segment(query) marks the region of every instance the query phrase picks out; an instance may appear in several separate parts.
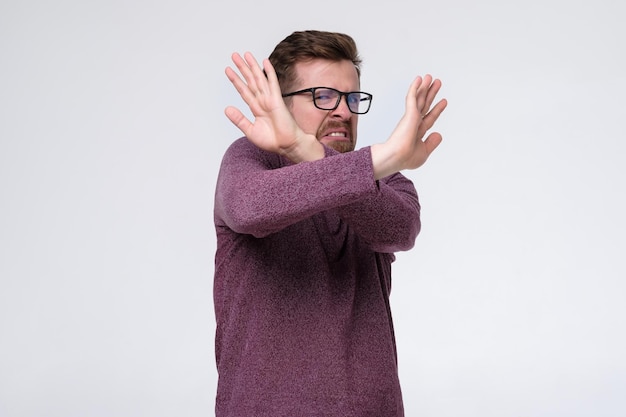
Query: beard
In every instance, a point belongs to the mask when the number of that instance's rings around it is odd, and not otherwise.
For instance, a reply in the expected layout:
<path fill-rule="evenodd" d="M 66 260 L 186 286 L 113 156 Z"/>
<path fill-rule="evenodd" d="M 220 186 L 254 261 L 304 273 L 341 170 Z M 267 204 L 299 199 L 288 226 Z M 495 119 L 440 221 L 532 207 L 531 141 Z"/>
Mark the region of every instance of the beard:
<path fill-rule="evenodd" d="M 349 152 L 354 150 L 355 149 L 355 145 L 353 141 L 352 140 L 350 141 L 332 141 L 328 143 L 326 143 L 327 146 L 341 153 Z"/>
<path fill-rule="evenodd" d="M 327 146 L 341 153 L 349 152 L 355 150 L 356 140 L 355 133 L 353 132 L 352 125 L 347 122 L 331 121 L 321 126 L 317 133 L 316 137 L 320 140 L 323 134 L 333 129 L 343 129 L 347 131 L 347 137 L 342 140 L 329 140 L 322 142 Z"/>

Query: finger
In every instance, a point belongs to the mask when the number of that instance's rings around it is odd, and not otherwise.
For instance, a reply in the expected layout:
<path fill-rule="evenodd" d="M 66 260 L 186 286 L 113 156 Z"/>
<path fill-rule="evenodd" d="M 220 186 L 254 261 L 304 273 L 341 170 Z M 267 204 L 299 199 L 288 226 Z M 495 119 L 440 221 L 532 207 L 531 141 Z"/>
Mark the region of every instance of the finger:
<path fill-rule="evenodd" d="M 417 110 L 419 111 L 419 107 L 416 107 L 416 103 L 418 99 L 418 93 L 419 89 L 423 82 L 422 76 L 417 76 L 411 84 L 407 93 L 405 101 L 406 108 L 407 114 Z"/>
<path fill-rule="evenodd" d="M 237 73 L 230 67 L 226 67 L 225 72 L 226 75 L 229 80 L 234 86 L 241 95 L 247 87 L 246 85 Z"/>
<path fill-rule="evenodd" d="M 245 81 L 245 85 L 242 85 L 243 90 L 247 88 L 253 97 L 259 94 L 259 92 L 263 90 L 262 84 L 259 86 L 260 79 L 258 73 L 261 71 L 254 57 L 250 52 L 246 52 L 243 57 L 237 53 L 232 53 L 232 59 Z"/>
<path fill-rule="evenodd" d="M 432 126 L 446 108 L 448 103 L 446 99 L 442 99 L 431 109 L 423 119 L 424 125 L 428 126 L 428 130 Z"/>
<path fill-rule="evenodd" d="M 243 78 L 248 85 L 253 78 L 252 73 L 248 64 L 242 56 L 238 53 L 234 53 L 230 56 L 233 62 L 243 77 Z"/>
<path fill-rule="evenodd" d="M 276 72 L 274 68 L 269 59 L 265 59 L 263 62 L 263 66 L 271 91 L 279 97 L 282 93 L 280 89 L 280 86 Z"/>
<path fill-rule="evenodd" d="M 235 126 L 241 130 L 244 135 L 248 136 L 249 129 L 252 127 L 252 123 L 246 118 L 240 110 L 232 106 L 228 106 L 225 110 L 225 114 L 228 118 Z"/>
<path fill-rule="evenodd" d="M 226 75 L 240 95 L 245 102 L 250 106 L 254 102 L 255 94 L 251 92 L 250 88 L 232 68 L 227 67 L 225 71 Z"/>
<path fill-rule="evenodd" d="M 447 99 L 442 99 L 435 105 L 423 119 L 418 129 L 418 137 L 423 137 L 426 132 L 431 129 L 441 114 L 447 106 Z"/>
<path fill-rule="evenodd" d="M 428 111 L 426 104 L 427 95 L 432 81 L 432 75 L 426 74 L 423 78 L 422 82 L 419 86 L 416 93 L 416 105 L 419 112 L 422 117 L 424 117 Z"/>
<path fill-rule="evenodd" d="M 430 134 L 424 142 L 425 147 L 428 156 L 440 145 L 443 139 L 441 134 L 437 132 L 434 132 Z"/>
<path fill-rule="evenodd" d="M 432 104 L 442 85 L 441 81 L 438 79 L 434 79 L 428 90 L 425 105 L 426 114 L 429 111 Z"/>
<path fill-rule="evenodd" d="M 244 58 L 250 73 L 251 78 L 248 83 L 252 91 L 256 94 L 265 93 L 265 88 L 267 85 L 267 79 L 258 63 L 254 57 L 249 51 L 244 54 Z"/>

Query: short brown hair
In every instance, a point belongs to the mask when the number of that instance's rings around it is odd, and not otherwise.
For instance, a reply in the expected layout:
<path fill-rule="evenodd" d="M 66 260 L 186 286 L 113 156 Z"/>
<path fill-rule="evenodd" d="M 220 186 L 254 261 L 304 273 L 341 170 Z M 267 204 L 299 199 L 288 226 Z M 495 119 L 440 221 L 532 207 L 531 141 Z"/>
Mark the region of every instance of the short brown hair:
<path fill-rule="evenodd" d="M 335 61 L 348 60 L 353 63 L 359 76 L 361 62 L 355 42 L 351 36 L 342 33 L 312 30 L 294 32 L 279 43 L 268 58 L 276 71 L 281 88 L 283 92 L 292 87 L 296 81 L 295 64 L 299 62 L 308 61 L 318 58 Z"/>

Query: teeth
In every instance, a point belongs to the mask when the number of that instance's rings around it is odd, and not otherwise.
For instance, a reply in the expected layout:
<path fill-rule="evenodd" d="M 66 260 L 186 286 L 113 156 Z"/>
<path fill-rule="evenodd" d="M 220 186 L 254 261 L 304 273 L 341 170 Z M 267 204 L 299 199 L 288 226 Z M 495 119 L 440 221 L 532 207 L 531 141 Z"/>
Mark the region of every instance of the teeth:
<path fill-rule="evenodd" d="M 329 136 L 345 137 L 345 134 L 343 133 L 337 132 L 333 132 L 328 135 Z"/>

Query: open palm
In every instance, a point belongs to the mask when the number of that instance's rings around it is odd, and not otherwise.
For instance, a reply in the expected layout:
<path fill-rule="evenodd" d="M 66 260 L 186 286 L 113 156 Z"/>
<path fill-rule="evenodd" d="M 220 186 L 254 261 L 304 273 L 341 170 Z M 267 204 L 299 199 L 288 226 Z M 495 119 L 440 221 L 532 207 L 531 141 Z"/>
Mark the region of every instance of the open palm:
<path fill-rule="evenodd" d="M 297 124 L 282 99 L 280 88 L 275 71 L 268 59 L 263 60 L 264 73 L 251 53 L 247 52 L 243 57 L 237 53 L 232 54 L 232 59 L 241 74 L 241 77 L 231 67 L 226 67 L 226 75 L 250 109 L 254 117 L 254 121 L 250 121 L 238 108 L 231 106 L 226 108 L 225 113 L 232 123 L 240 129 L 246 137 L 258 147 L 268 151 L 283 154 L 295 147 L 304 135 L 304 133 Z"/>

